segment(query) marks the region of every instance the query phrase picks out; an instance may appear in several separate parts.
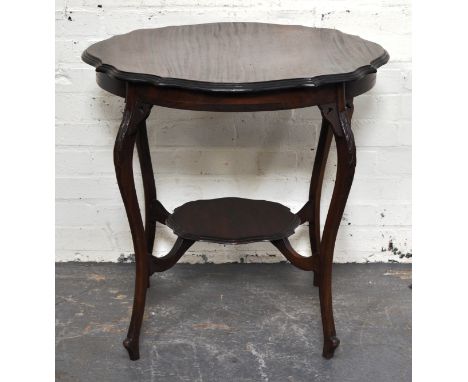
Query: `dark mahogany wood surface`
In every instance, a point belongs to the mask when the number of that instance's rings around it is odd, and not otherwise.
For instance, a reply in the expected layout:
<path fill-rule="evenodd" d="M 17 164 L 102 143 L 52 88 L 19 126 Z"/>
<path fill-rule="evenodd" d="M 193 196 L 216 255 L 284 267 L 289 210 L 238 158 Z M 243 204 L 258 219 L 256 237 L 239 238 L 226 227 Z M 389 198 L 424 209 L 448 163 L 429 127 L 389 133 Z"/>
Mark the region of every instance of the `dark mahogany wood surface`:
<path fill-rule="evenodd" d="M 389 55 L 380 45 L 334 30 L 299 26 L 252 23 L 217 23 L 138 30 L 91 45 L 82 55 L 84 61 L 96 67 L 97 83 L 104 89 L 125 99 L 125 109 L 114 148 L 114 162 L 118 184 L 126 210 L 135 251 L 136 269 L 134 303 L 128 332 L 124 344 L 132 360 L 139 359 L 139 339 L 150 275 L 170 269 L 197 240 L 236 244 L 269 240 L 292 264 L 301 269 L 314 272 L 314 285 L 319 288 L 319 293 L 324 341 L 322 355 L 328 359 L 332 357 L 340 342 L 336 335 L 332 304 L 332 269 L 335 241 L 353 180 L 356 164 L 356 149 L 351 123 L 354 108 L 353 98 L 371 89 L 375 82 L 377 68 L 388 61 Z M 288 109 L 318 105 L 322 115 L 322 123 L 308 200 L 296 215 L 280 204 L 263 200 L 242 199 L 233 197 L 189 202 L 175 209 L 171 216 L 157 197 L 145 122 L 153 105 L 190 110 L 223 111 L 251 111 Z M 320 230 L 321 194 L 324 172 L 333 136 L 337 153 L 336 178 L 323 230 Z M 152 256 L 157 221 L 169 226 L 178 237 L 172 249 L 163 257 Z M 299 225 L 308 222 L 312 257 L 303 256 L 294 250 L 288 239 Z M 136 191 L 133 170 L 133 156 L 136 145 L 139 154 L 145 197 L 145 223 L 142 218 Z"/>
<path fill-rule="evenodd" d="M 167 224 L 177 236 L 191 240 L 200 240 L 221 243 L 246 243 L 259 241 L 274 240 L 285 238 L 293 234 L 296 227 L 300 225 L 300 219 L 286 207 L 278 203 L 262 200 L 255 200 L 232 197 L 215 199 L 191 201 L 175 209 L 173 214 L 167 219 Z"/>
<path fill-rule="evenodd" d="M 380 45 L 333 29 L 317 28 L 301 26 L 238 22 L 189 25 L 137 30 L 93 44 L 81 55 L 84 61 L 96 67 L 97 71 L 119 80 L 196 90 L 233 92 L 287 89 L 307 86 L 311 87 L 361 79 L 388 61 L 389 55 Z"/>

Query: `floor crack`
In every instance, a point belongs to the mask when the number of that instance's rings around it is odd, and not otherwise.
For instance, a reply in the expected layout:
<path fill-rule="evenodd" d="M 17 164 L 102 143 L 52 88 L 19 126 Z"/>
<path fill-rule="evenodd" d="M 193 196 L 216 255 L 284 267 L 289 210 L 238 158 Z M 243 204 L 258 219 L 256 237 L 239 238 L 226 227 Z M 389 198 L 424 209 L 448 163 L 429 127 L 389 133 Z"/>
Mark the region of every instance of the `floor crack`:
<path fill-rule="evenodd" d="M 267 382 L 269 381 L 267 374 L 265 373 L 266 365 L 263 354 L 259 353 L 255 348 L 252 343 L 247 343 L 246 349 L 256 358 L 258 363 L 258 367 L 262 380 L 262 381 Z"/>

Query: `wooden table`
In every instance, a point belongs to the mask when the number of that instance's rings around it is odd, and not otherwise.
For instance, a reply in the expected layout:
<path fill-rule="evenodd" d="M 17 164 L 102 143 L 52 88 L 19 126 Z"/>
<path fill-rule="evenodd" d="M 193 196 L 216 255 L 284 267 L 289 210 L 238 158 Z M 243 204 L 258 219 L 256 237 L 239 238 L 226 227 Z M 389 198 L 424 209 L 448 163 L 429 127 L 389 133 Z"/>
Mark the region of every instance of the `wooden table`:
<path fill-rule="evenodd" d="M 331 358 L 339 344 L 334 324 L 331 289 L 333 253 L 338 229 L 353 180 L 356 163 L 356 149 L 350 123 L 353 112 L 353 98 L 371 89 L 375 85 L 377 68 L 389 61 L 389 54 L 379 45 L 336 30 L 298 26 L 255 23 L 213 23 L 138 30 L 95 43 L 83 52 L 82 60 L 95 67 L 98 86 L 125 99 L 125 110 L 114 148 L 114 161 L 117 179 L 129 222 L 136 257 L 136 275 L 133 311 L 127 336 L 123 343 L 133 361 L 139 358 L 139 338 L 150 275 L 170 269 L 196 240 L 234 244 L 269 240 L 292 264 L 301 269 L 314 272 L 314 287 L 318 285 L 324 338 L 323 357 Z M 157 197 L 145 122 L 153 105 L 181 109 L 225 112 L 278 110 L 318 106 L 322 115 L 322 125 L 312 173 L 308 202 L 294 214 L 286 207 L 275 202 L 231 197 L 187 202 L 169 213 Z M 335 185 L 322 236 L 320 232 L 320 204 L 323 176 L 332 138 L 336 141 L 338 161 Z M 152 255 L 157 221 L 171 228 L 178 237 L 169 254 L 159 258 Z M 298 226 L 308 222 L 312 257 L 301 256 L 293 249 L 288 239 Z M 143 225 L 136 193 L 132 164 L 135 143 L 139 156 L 144 189 L 145 220 Z"/>

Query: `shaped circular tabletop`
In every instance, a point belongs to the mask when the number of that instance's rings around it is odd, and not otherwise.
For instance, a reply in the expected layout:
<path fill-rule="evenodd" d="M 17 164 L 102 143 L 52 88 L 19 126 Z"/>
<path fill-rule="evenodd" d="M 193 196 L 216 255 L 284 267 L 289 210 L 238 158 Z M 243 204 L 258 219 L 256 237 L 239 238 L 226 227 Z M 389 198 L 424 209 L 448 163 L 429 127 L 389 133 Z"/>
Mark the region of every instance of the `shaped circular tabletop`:
<path fill-rule="evenodd" d="M 249 91 L 281 89 L 321 85 L 361 79 L 388 61 L 389 55 L 380 45 L 333 29 L 318 28 L 290 25 L 239 22 L 241 23 L 217 23 L 179 26 L 137 30 L 93 44 L 83 52 L 82 59 L 100 71 L 120 80 L 150 83 L 159 86 L 170 86 L 201 90 Z"/>

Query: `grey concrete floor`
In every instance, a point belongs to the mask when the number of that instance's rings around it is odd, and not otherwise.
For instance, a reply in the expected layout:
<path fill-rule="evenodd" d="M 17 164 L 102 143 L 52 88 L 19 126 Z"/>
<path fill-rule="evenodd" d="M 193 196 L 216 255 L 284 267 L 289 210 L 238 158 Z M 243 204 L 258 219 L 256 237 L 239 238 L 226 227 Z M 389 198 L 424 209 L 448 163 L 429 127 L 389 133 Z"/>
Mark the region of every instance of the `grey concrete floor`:
<path fill-rule="evenodd" d="M 335 265 L 333 290 L 336 327 L 341 344 L 331 361 L 321 358 L 322 338 L 318 292 L 312 285 L 312 274 L 299 270 L 288 264 L 272 264 L 178 265 L 165 273 L 153 275 L 148 295 L 140 345 L 140 361 L 131 362 L 121 344 L 125 336 L 132 306 L 134 264 L 94 264 L 65 263 L 56 265 L 56 381 L 254 381 L 285 382 L 314 381 L 405 382 L 411 379 L 411 266 L 396 264 L 363 264 Z"/>

